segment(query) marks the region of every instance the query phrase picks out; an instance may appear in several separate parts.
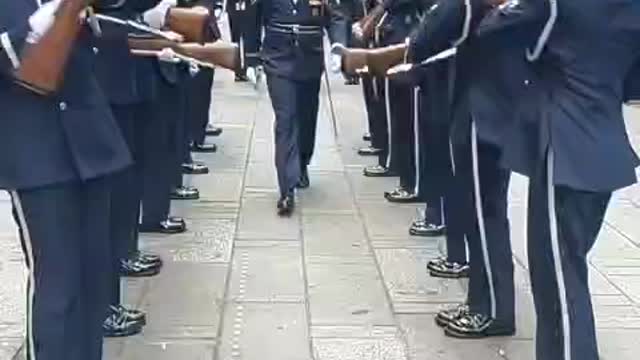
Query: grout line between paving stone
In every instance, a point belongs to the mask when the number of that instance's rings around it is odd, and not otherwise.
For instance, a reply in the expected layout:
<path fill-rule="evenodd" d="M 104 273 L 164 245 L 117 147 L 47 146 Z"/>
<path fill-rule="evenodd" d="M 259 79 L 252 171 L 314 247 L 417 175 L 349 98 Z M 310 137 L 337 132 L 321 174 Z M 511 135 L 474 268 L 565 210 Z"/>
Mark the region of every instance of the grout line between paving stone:
<path fill-rule="evenodd" d="M 238 215 L 235 221 L 234 235 L 232 239 L 230 259 L 227 272 L 225 279 L 224 301 L 221 307 L 220 322 L 216 336 L 218 340 L 215 345 L 212 360 L 219 359 L 225 322 L 226 314 L 230 305 L 235 306 L 235 311 L 233 331 L 232 358 L 239 358 L 240 352 L 239 336 L 241 335 L 243 310 L 243 305 L 239 304 L 234 304 L 231 298 L 231 282 L 233 270 L 233 262 L 236 251 L 236 237 L 240 223 L 241 215 L 244 203 L 244 192 L 247 179 L 248 168 L 250 161 L 259 107 L 264 99 L 264 96 L 259 96 L 256 100 L 253 113 L 253 118 L 251 123 L 247 141 L 247 149 L 245 157 L 240 196 L 238 200 Z"/>

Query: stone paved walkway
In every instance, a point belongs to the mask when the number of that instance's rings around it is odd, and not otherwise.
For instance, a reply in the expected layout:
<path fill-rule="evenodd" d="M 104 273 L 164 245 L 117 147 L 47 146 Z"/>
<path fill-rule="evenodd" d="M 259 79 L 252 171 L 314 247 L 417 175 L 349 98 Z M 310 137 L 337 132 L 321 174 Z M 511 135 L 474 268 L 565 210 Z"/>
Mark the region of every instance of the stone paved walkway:
<path fill-rule="evenodd" d="M 223 136 L 215 139 L 220 148 L 219 153 L 198 157 L 214 170 L 211 175 L 194 177 L 187 180 L 201 189 L 202 199 L 195 202 L 173 202 L 174 213 L 188 219 L 190 232 L 178 236 L 143 236 L 143 248 L 163 255 L 166 265 L 160 277 L 126 282 L 127 303 L 148 311 L 149 323 L 142 336 L 106 342 L 106 360 L 392 360 L 533 359 L 534 317 L 526 270 L 523 205 L 526 182 L 522 177 L 514 177 L 510 206 L 517 277 L 518 334 L 512 338 L 462 342 L 446 338 L 433 322 L 433 315 L 441 306 L 463 300 L 465 283 L 426 277 L 425 262 L 440 253 L 443 240 L 408 237 L 407 228 L 418 207 L 386 204 L 381 193 L 394 187 L 396 179 L 367 179 L 360 174 L 364 165 L 374 161 L 354 155 L 365 125 L 360 88 L 344 86 L 338 77 L 333 80 L 333 94 L 339 118 L 340 138 L 335 141 L 328 118 L 328 108 L 323 96 L 316 157 L 311 170 L 312 188 L 299 194 L 299 211 L 290 220 L 276 217 L 274 207 L 277 195 L 272 156 L 272 111 L 267 95 L 243 84 L 234 84 L 229 74 L 218 74 L 215 86 L 214 111 L 216 122 L 224 128 Z M 591 259 L 591 279 L 603 360 L 636 360 L 640 349 L 640 242 L 640 187 L 634 186 L 617 194 L 609 211 L 607 221 Z M 24 271 L 7 198 L 2 196 L 0 203 L 0 360 L 9 360 L 22 342 Z M 640 146 L 640 124 L 630 122 L 632 140 Z M 640 119 L 640 113 L 629 113 L 629 118 Z"/>

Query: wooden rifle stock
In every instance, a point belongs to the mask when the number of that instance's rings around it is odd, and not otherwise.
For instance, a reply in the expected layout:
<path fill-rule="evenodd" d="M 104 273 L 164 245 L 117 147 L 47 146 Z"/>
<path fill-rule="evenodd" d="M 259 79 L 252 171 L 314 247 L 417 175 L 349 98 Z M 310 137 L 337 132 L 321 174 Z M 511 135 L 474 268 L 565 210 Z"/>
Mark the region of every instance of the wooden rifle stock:
<path fill-rule="evenodd" d="M 171 8 L 168 13 L 167 22 L 169 29 L 184 36 L 186 42 L 194 42 L 203 44 L 209 42 L 213 42 L 219 40 L 221 36 L 215 17 L 209 10 L 203 7 L 196 7 L 192 8 Z"/>
<path fill-rule="evenodd" d="M 407 49 L 407 45 L 403 43 L 369 50 L 369 54 L 367 58 L 367 64 L 371 72 L 380 76 L 386 76 L 387 70 L 394 66 L 404 62 Z"/>
<path fill-rule="evenodd" d="M 80 31 L 82 24 L 79 18 L 80 13 L 84 10 L 90 1 L 84 0 L 63 0 L 55 15 L 53 23 L 47 32 L 35 44 L 27 43 L 21 54 L 20 67 L 13 73 L 16 83 L 34 92 L 43 95 L 54 93 L 59 89 L 63 81 L 66 65 L 75 43 L 76 38 Z"/>
<path fill-rule="evenodd" d="M 376 26 L 385 12 L 385 10 L 382 4 L 378 4 L 377 6 L 372 9 L 369 13 L 358 21 L 356 27 L 362 31 L 360 33 L 352 32 L 353 37 L 358 41 L 364 43 L 368 42 L 373 38 Z"/>
<path fill-rule="evenodd" d="M 135 56 L 137 51 L 160 51 L 167 48 L 171 49 L 177 54 L 200 61 L 200 62 L 210 64 L 235 71 L 240 68 L 240 58 L 239 49 L 237 45 L 233 43 L 228 43 L 219 41 L 214 43 L 201 44 L 193 43 L 180 43 L 158 38 L 142 38 L 129 36 L 129 46 Z"/>

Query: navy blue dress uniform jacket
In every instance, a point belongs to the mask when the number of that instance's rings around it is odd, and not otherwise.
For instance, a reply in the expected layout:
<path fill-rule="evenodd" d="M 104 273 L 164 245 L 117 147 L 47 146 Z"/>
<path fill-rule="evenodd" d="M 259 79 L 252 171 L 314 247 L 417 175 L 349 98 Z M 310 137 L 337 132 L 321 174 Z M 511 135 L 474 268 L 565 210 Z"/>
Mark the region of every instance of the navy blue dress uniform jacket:
<path fill-rule="evenodd" d="M 392 45 L 394 44 L 403 43 L 415 27 L 420 21 L 420 16 L 423 11 L 424 2 L 420 0 L 384 0 L 383 4 L 387 15 L 380 29 L 380 46 Z"/>
<path fill-rule="evenodd" d="M 269 74 L 297 80 L 302 80 L 319 78 L 324 70 L 323 29 L 327 29 L 332 43 L 347 44 L 346 33 L 346 20 L 342 14 L 337 11 L 327 11 L 324 16 L 312 16 L 309 0 L 262 0 L 258 0 L 258 14 L 261 18 L 265 31 L 261 54 L 265 72 Z M 280 25 L 298 25 L 302 28 L 315 30 L 296 35 L 291 31 L 275 29 Z"/>
<path fill-rule="evenodd" d="M 129 49 L 127 38 L 132 29 L 119 25 L 105 22 L 101 22 L 102 36 L 98 38 L 95 45 L 99 54 L 96 69 L 96 75 L 111 104 L 120 105 L 125 105 L 151 101 L 155 95 L 154 89 L 156 80 L 151 59 L 132 56 Z M 101 0 L 97 8 L 97 12 L 122 19 L 137 19 L 141 13 L 155 6 L 160 0 Z"/>
<path fill-rule="evenodd" d="M 73 181 L 85 181 L 103 176 L 126 167 L 131 160 L 123 139 L 110 111 L 108 103 L 93 74 L 95 64 L 94 39 L 87 27 L 82 31 L 69 59 L 63 85 L 57 94 L 45 97 L 30 92 L 13 83 L 11 74 L 23 48 L 29 32 L 28 17 L 37 10 L 36 0 L 0 1 L 0 36 L 2 40 L 0 50 L 0 104 L 2 123 L 0 137 L 0 189 L 26 189 Z"/>
<path fill-rule="evenodd" d="M 582 0 L 578 2 L 568 1 L 557 2 L 559 16 L 555 20 L 545 12 L 544 20 L 553 26 L 551 36 L 547 38 L 542 34 L 538 43 L 546 45 L 538 60 L 531 63 L 533 75 L 528 84 L 518 115 L 517 127 L 506 137 L 509 141 L 505 150 L 505 160 L 510 167 L 525 174 L 533 174 L 544 160 L 549 146 L 554 150 L 554 181 L 556 185 L 565 185 L 577 190 L 607 192 L 636 183 L 635 168 L 638 164 L 638 159 L 629 143 L 623 119 L 622 106 L 624 95 L 624 83 L 633 66 L 640 58 L 640 2 L 629 0 Z M 504 16 L 495 23 L 505 20 L 509 16 Z"/>

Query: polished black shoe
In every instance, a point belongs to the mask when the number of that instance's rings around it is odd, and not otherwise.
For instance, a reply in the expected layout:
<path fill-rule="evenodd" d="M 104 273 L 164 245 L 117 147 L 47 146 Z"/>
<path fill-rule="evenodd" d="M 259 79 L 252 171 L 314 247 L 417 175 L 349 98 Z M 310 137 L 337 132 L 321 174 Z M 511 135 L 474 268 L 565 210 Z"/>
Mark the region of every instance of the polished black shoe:
<path fill-rule="evenodd" d="M 171 200 L 196 200 L 200 198 L 198 189 L 191 187 L 180 186 L 172 190 L 171 195 Z"/>
<path fill-rule="evenodd" d="M 445 335 L 455 338 L 464 339 L 477 339 L 490 337 L 507 336 L 513 336 L 515 333 L 515 326 L 504 324 L 483 314 L 469 312 L 452 321 L 445 327 Z"/>
<path fill-rule="evenodd" d="M 394 172 L 383 166 L 377 165 L 373 166 L 369 166 L 365 168 L 363 172 L 365 176 L 370 177 L 393 177 L 398 175 Z"/>
<path fill-rule="evenodd" d="M 178 223 L 182 224 L 186 226 L 186 222 L 185 222 L 184 218 L 176 216 L 170 216 L 169 215 L 168 220 L 174 223 Z"/>
<path fill-rule="evenodd" d="M 129 259 L 135 261 L 137 261 L 144 264 L 157 265 L 162 266 L 163 261 L 162 260 L 160 256 L 154 254 L 138 251 L 137 251 L 130 254 Z"/>
<path fill-rule="evenodd" d="M 208 124 L 205 131 L 205 135 L 208 136 L 219 136 L 222 134 L 223 130 L 222 128 L 213 126 L 214 125 Z"/>
<path fill-rule="evenodd" d="M 362 138 L 364 142 L 365 141 L 371 141 L 372 139 L 371 134 L 369 133 L 365 133 Z"/>
<path fill-rule="evenodd" d="M 175 222 L 171 221 L 171 218 L 156 224 L 142 224 L 140 227 L 140 232 L 145 233 L 175 234 L 183 233 L 187 230 L 186 226 L 184 222 Z"/>
<path fill-rule="evenodd" d="M 304 167 L 301 172 L 301 175 L 299 181 L 297 185 L 297 188 L 302 189 L 306 189 L 310 187 L 310 181 L 308 171 L 306 167 Z"/>
<path fill-rule="evenodd" d="M 209 170 L 208 166 L 202 163 L 198 162 L 193 162 L 189 163 L 186 163 L 182 164 L 182 170 L 183 174 L 192 175 L 199 175 L 208 174 Z"/>
<path fill-rule="evenodd" d="M 215 144 L 203 144 L 193 143 L 190 145 L 190 149 L 192 152 L 199 153 L 213 153 L 217 152 L 217 145 Z"/>
<path fill-rule="evenodd" d="M 125 337 L 140 334 L 143 328 L 143 324 L 138 322 L 129 321 L 123 316 L 115 314 L 111 314 L 106 319 L 103 324 L 103 333 L 104 337 L 112 338 L 113 337 Z"/>
<path fill-rule="evenodd" d="M 358 85 L 360 82 L 358 77 L 356 76 L 347 76 L 345 80 L 345 85 Z"/>
<path fill-rule="evenodd" d="M 129 309 L 119 304 L 117 305 L 110 305 L 110 311 L 111 315 L 114 315 L 122 317 L 128 322 L 136 322 L 142 325 L 146 325 L 146 314 L 142 311 L 134 309 Z"/>
<path fill-rule="evenodd" d="M 447 326 L 452 322 L 463 316 L 469 312 L 469 306 L 465 304 L 460 304 L 456 306 L 448 309 L 441 310 L 436 314 L 435 321 L 437 325 L 443 328 Z"/>
<path fill-rule="evenodd" d="M 462 264 L 455 262 L 450 262 L 443 258 L 433 260 L 429 261 L 427 265 L 427 269 L 431 276 L 435 277 L 452 279 L 467 278 L 469 277 L 469 270 L 470 268 L 468 264 Z"/>
<path fill-rule="evenodd" d="M 235 76 L 235 82 L 248 82 L 249 80 L 249 79 L 246 74 L 242 73 L 237 73 Z"/>
<path fill-rule="evenodd" d="M 292 195 L 288 195 L 281 198 L 280 199 L 277 204 L 278 215 L 282 217 L 284 217 L 291 216 L 294 210 L 295 206 L 294 196 Z"/>
<path fill-rule="evenodd" d="M 416 236 L 427 237 L 436 237 L 444 235 L 446 231 L 446 225 L 438 225 L 427 222 L 423 220 L 419 220 L 412 223 L 412 224 L 409 230 L 410 235 Z"/>
<path fill-rule="evenodd" d="M 162 267 L 162 265 L 158 263 L 143 262 L 138 259 L 122 259 L 121 262 L 121 266 L 120 270 L 122 276 L 129 277 L 149 277 L 157 275 Z"/>
<path fill-rule="evenodd" d="M 415 193 L 408 191 L 404 189 L 397 189 L 391 192 L 384 192 L 384 196 L 389 202 L 396 203 L 415 203 L 420 201 L 420 199 Z"/>
<path fill-rule="evenodd" d="M 383 149 L 379 149 L 372 146 L 369 146 L 358 149 L 358 155 L 363 156 L 377 156 L 381 154 Z"/>

